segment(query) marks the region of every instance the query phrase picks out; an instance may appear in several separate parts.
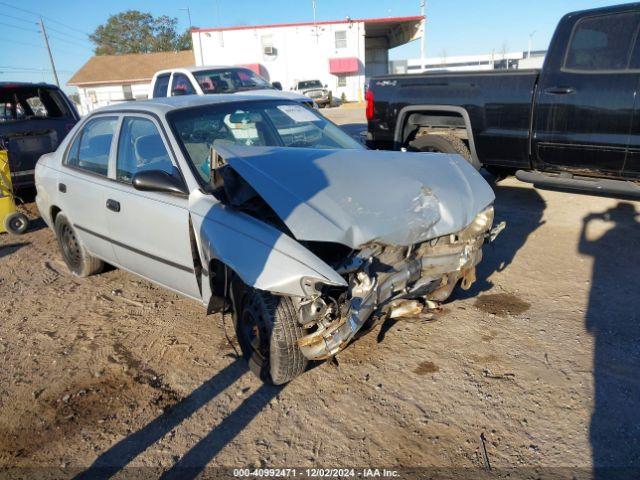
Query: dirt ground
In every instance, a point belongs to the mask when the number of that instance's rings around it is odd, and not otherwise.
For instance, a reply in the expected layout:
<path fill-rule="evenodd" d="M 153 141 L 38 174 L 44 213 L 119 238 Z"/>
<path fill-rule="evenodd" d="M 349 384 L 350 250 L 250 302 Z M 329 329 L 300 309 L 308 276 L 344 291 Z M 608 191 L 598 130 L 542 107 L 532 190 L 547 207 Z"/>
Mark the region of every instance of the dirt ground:
<path fill-rule="evenodd" d="M 117 269 L 86 279 L 73 278 L 64 268 L 53 234 L 37 219 L 26 236 L 0 238 L 0 467 L 61 467 L 57 474 L 68 477 L 90 467 L 80 478 L 106 478 L 134 471 L 133 467 L 155 467 L 169 477 L 179 472 L 190 479 L 208 467 L 441 467 L 454 472 L 464 469 L 531 467 L 543 472 L 567 466 L 566 476 L 588 474 L 594 466 L 640 467 L 640 281 L 636 273 L 640 258 L 639 202 L 537 190 L 510 178 L 496 186 L 498 219 L 509 224 L 493 246 L 486 247 L 477 282 L 470 292 L 458 291 L 434 321 L 404 321 L 384 325 L 361 338 L 338 356 L 339 365 L 320 364 L 283 388 L 265 387 L 244 368 L 226 340 L 220 315 L 206 316 L 201 306 Z M 326 114 L 352 126 L 361 122 L 362 110 L 338 110 Z M 38 218 L 34 202 L 23 206 L 33 220 Z"/>

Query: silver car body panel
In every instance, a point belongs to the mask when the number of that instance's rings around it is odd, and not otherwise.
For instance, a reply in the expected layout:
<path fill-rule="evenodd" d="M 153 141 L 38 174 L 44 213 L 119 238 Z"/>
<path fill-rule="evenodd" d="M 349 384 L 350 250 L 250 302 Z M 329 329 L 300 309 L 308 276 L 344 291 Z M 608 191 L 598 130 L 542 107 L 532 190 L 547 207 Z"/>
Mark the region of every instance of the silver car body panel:
<path fill-rule="evenodd" d="M 345 346 L 375 307 L 415 292 L 428 291 L 433 300 L 445 299 L 459 279 L 472 281 L 485 236 L 493 220 L 493 212 L 483 213 L 494 201 L 493 191 L 480 175 L 459 156 L 354 150 L 322 150 L 298 148 L 215 146 L 226 162 L 275 212 L 287 228 L 280 228 L 225 204 L 203 189 L 171 130 L 165 114 L 180 108 L 273 99 L 262 95 L 222 94 L 210 96 L 186 96 L 115 105 L 98 110 L 79 122 L 54 153 L 42 157 L 36 166 L 37 205 L 45 222 L 53 228 L 52 208 L 63 210 L 73 224 L 86 228 L 81 237 L 91 254 L 205 304 L 212 300 L 211 267 L 215 259 L 239 276 L 249 286 L 276 294 L 294 296 L 302 301 L 320 299 L 319 285 L 330 285 L 349 290 L 350 315 L 326 324 L 300 346 L 309 358 L 329 356 Z M 99 177 L 63 166 L 62 161 L 69 144 L 89 120 L 98 116 L 147 115 L 156 123 L 173 163 L 181 172 L 190 195 L 184 198 L 157 192 L 140 192 L 115 180 L 116 148 L 111 149 L 107 177 Z M 355 279 L 347 267 L 327 264 L 308 242 L 323 242 L 346 245 L 359 255 L 348 259 L 367 266 Z M 380 245 L 395 271 L 382 274 L 371 261 Z M 118 200 L 122 205 L 122 216 L 105 211 L 105 199 Z M 66 194 L 59 191 L 61 181 L 68 185 Z"/>
<path fill-rule="evenodd" d="M 476 215 L 493 202 L 494 194 L 487 182 L 460 156 L 436 154 L 427 159 L 425 154 L 359 150 L 331 150 L 266 147 L 225 146 L 215 147 L 229 165 L 241 175 L 264 199 L 276 212 L 298 240 L 335 242 L 356 248 L 373 241 L 400 246 L 407 246 L 460 231 L 472 221 Z"/>
<path fill-rule="evenodd" d="M 197 190 L 191 194 L 190 201 L 194 228 L 198 234 L 200 252 L 204 264 L 208 265 L 213 259 L 219 259 L 240 276 L 244 283 L 259 289 L 285 295 L 304 296 L 301 284 L 302 278 L 314 278 L 329 284 L 346 286 L 344 279 L 323 261 L 295 240 L 269 225 L 248 215 L 221 204 L 210 195 Z"/>

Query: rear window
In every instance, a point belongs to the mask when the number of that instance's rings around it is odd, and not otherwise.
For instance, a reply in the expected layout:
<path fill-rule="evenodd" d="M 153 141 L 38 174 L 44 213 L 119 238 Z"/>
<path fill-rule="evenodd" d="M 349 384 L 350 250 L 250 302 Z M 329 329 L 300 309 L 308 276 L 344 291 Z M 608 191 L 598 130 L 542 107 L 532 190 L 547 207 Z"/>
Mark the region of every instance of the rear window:
<path fill-rule="evenodd" d="M 58 118 L 65 119 L 74 118 L 74 115 L 64 98 L 62 93 L 58 90 L 44 87 L 0 87 L 0 122 L 8 122 L 32 119 L 49 118 Z"/>
<path fill-rule="evenodd" d="M 619 71 L 628 69 L 631 48 L 635 39 L 640 19 L 640 14 L 633 12 L 590 17 L 586 17 L 578 21 L 573 31 L 566 55 L 564 68 L 568 70 L 585 71 Z"/>
<path fill-rule="evenodd" d="M 324 88 L 320 81 L 316 80 L 311 80 L 313 81 L 302 81 L 298 83 L 298 89 Z"/>
<path fill-rule="evenodd" d="M 169 83 L 170 74 L 164 74 L 158 76 L 155 83 L 153 93 L 153 98 L 162 98 L 167 96 L 167 92 Z"/>

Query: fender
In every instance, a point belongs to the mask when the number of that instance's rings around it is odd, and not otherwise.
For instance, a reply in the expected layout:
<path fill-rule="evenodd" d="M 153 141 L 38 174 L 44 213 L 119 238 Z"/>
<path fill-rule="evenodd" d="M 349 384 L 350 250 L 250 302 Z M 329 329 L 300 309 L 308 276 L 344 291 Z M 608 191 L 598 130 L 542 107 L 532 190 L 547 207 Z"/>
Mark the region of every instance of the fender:
<path fill-rule="evenodd" d="M 277 229 L 257 219 L 219 203 L 204 193 L 193 193 L 198 196 L 192 207 L 192 218 L 195 236 L 199 247 L 202 264 L 207 270 L 213 259 L 220 261 L 237 274 L 246 285 L 276 294 L 303 297 L 309 294 L 303 289 L 302 280 L 306 278 L 314 279 L 330 285 L 347 286 L 345 280 L 327 264 L 295 240 Z M 212 293 L 208 285 L 203 282 L 203 303 L 208 304 Z"/>
<path fill-rule="evenodd" d="M 404 141 L 403 132 L 407 116 L 411 113 L 430 111 L 439 112 L 450 112 L 458 114 L 463 118 L 468 138 L 471 155 L 475 161 L 481 163 L 478 158 L 470 119 L 468 112 L 462 107 L 447 105 L 413 105 L 402 108 L 399 112 L 396 121 L 396 125 L 394 133 L 394 150 L 400 150 L 403 146 Z"/>

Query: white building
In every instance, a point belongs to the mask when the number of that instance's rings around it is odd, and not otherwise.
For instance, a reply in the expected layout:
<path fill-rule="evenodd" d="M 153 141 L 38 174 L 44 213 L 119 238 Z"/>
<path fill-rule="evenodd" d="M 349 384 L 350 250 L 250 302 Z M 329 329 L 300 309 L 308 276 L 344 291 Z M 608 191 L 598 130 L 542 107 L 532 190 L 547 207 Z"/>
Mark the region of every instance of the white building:
<path fill-rule="evenodd" d="M 151 79 L 158 70 L 173 68 L 194 66 L 194 55 L 192 51 L 181 51 L 179 52 L 164 52 L 140 54 L 116 55 L 101 55 L 90 58 L 70 79 L 66 84 L 77 87 L 80 99 L 80 113 L 84 115 L 96 108 L 126 101 L 145 99 L 149 97 Z"/>
<path fill-rule="evenodd" d="M 344 94 L 347 100 L 363 100 L 366 77 L 388 73 L 388 50 L 422 37 L 424 20 L 421 16 L 366 19 L 349 19 L 336 21 L 214 28 L 192 29 L 192 36 L 196 65 L 246 65 L 272 82 L 279 81 L 287 91 L 299 80 L 320 80 L 338 98 Z"/>
<path fill-rule="evenodd" d="M 541 69 L 547 51 L 534 51 L 530 52 L 512 52 L 459 56 L 446 56 L 425 58 L 423 69 L 421 59 L 397 60 L 390 62 L 390 72 L 396 74 L 447 71 L 470 71 L 504 69 Z"/>

